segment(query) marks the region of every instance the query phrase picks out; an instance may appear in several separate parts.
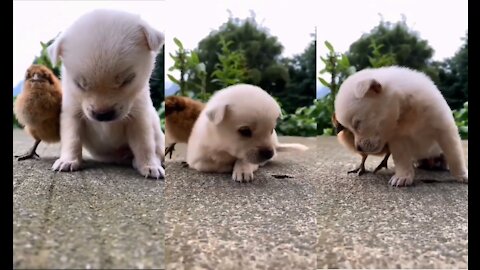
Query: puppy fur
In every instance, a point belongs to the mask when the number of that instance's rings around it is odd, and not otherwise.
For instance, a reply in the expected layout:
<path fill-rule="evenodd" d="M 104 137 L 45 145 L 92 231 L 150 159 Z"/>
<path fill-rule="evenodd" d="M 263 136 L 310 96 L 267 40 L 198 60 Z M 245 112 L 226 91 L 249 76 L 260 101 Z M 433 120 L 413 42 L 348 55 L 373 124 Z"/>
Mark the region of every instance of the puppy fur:
<path fill-rule="evenodd" d="M 375 69 L 366 69 L 358 72 L 347 78 L 341 86 L 335 101 L 335 113 L 338 120 L 341 124 L 353 132 L 356 149 L 367 154 L 377 154 L 383 150 L 387 142 L 395 164 L 395 173 L 388 182 L 395 186 L 412 185 L 414 178 L 414 170 L 413 163 L 417 160 L 439 156 L 443 153 L 453 176 L 459 181 L 468 183 L 468 170 L 465 163 L 463 150 L 457 127 L 448 104 L 432 81 L 425 74 L 406 68 L 394 66 Z"/>
<path fill-rule="evenodd" d="M 188 141 L 187 152 L 187 162 L 190 167 L 203 172 L 217 172 L 221 173 L 232 172 L 232 179 L 241 182 L 247 182 L 253 180 L 253 172 L 257 170 L 259 166 L 264 164 L 273 158 L 277 151 L 299 150 L 304 151 L 307 147 L 300 144 L 280 144 L 274 129 L 281 112 L 279 105 L 268 93 L 256 86 L 245 84 L 237 84 L 218 91 L 213 95 L 196 121 Z"/>
<path fill-rule="evenodd" d="M 62 94 L 61 83 L 52 71 L 43 65 L 31 65 L 26 72 L 23 90 L 18 96 L 14 104 L 14 113 L 20 124 L 24 126 L 26 132 L 32 136 L 35 140 L 35 145 L 31 148 L 27 154 L 20 156 L 14 156 L 21 160 L 35 157 L 39 157 L 35 152 L 40 141 L 44 141 L 48 143 L 60 142 L 60 117 L 62 98 Z"/>
<path fill-rule="evenodd" d="M 82 146 L 86 148 L 94 159 L 105 162 L 130 163 L 145 177 L 160 178 L 165 175 L 161 163 L 164 158 L 164 136 L 161 130 L 159 117 L 151 101 L 148 82 L 153 69 L 155 56 L 164 42 L 164 35 L 151 27 L 138 16 L 124 12 L 109 10 L 96 10 L 82 16 L 57 38 L 53 44 L 48 47 L 49 56 L 55 64 L 60 58 L 62 62 L 62 84 L 64 92 L 61 117 L 61 156 L 53 165 L 51 169 L 61 171 L 74 171 L 80 168 L 82 160 Z"/>
<path fill-rule="evenodd" d="M 166 155 L 170 154 L 170 159 L 176 143 L 187 143 L 195 122 L 205 106 L 205 104 L 187 97 L 179 96 L 168 96 L 165 100 L 165 130 L 166 140 L 169 144 L 166 151 Z"/>

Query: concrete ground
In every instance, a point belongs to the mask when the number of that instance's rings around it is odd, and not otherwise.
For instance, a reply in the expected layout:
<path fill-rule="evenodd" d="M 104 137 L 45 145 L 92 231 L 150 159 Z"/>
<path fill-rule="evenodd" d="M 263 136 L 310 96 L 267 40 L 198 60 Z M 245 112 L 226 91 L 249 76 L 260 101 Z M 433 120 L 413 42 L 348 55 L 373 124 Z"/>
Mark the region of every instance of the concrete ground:
<path fill-rule="evenodd" d="M 316 254 L 315 247 L 317 241 L 315 171 L 312 161 L 315 160 L 316 138 L 289 138 L 281 137 L 282 142 L 300 141 L 311 148 L 304 153 L 279 153 L 278 159 L 259 169 L 254 175 L 255 179 L 252 183 L 239 183 L 232 180 L 230 174 L 217 174 L 201 173 L 182 166 L 180 161 L 185 159 L 185 147 L 178 147 L 173 161 L 167 159 L 166 168 L 167 180 L 165 188 L 165 198 L 167 203 L 165 207 L 166 228 L 165 243 L 167 269 L 316 269 Z"/>
<path fill-rule="evenodd" d="M 306 138 L 280 137 L 281 142 L 296 141 L 308 145 L 311 149 L 303 153 L 280 153 L 278 159 L 258 170 L 253 183 L 243 184 L 234 182 L 229 174 L 205 174 L 182 166 L 184 147 L 178 146 L 173 160 L 166 159 L 167 182 L 142 179 L 133 169 L 88 162 L 86 169 L 73 173 L 54 173 L 49 169 L 59 152 L 58 145 L 48 146 L 41 144 L 38 152 L 44 159 L 36 161 L 13 162 L 14 210 L 14 268 L 152 268 L 183 269 L 304 269 L 329 268 L 466 268 L 468 260 L 467 249 L 468 185 L 453 182 L 447 173 L 418 172 L 418 179 L 412 188 L 392 188 L 386 183 L 394 171 L 384 170 L 375 175 L 367 174 L 360 177 L 345 172 L 356 166 L 361 159 L 341 147 L 334 137 Z M 13 152 L 17 154 L 27 150 L 34 142 L 20 130 L 14 130 Z M 374 168 L 381 158 L 368 157 L 367 168 Z"/>
<path fill-rule="evenodd" d="M 334 137 L 321 137 L 318 141 L 316 168 L 317 176 L 316 186 L 318 194 L 317 207 L 318 242 L 317 251 L 317 268 L 403 268 L 417 269 L 428 268 L 452 268 L 456 269 L 467 268 L 468 258 L 468 185 L 453 181 L 448 172 L 429 172 L 418 170 L 414 187 L 395 188 L 388 185 L 388 180 L 393 174 L 393 170 L 382 170 L 377 175 L 369 174 L 358 176 L 353 174 L 347 175 L 346 171 L 353 169 L 362 159 L 341 148 Z M 382 158 L 370 156 L 367 160 L 367 169 L 374 169 L 380 162 Z M 465 155 L 468 156 L 468 143 L 464 142 Z M 390 158 L 389 168 L 393 168 L 393 162 Z"/>
<path fill-rule="evenodd" d="M 13 240 L 14 268 L 55 269 L 101 269 L 164 268 L 164 199 L 163 195 L 164 181 L 156 181 L 143 178 L 130 168 L 101 165 L 88 161 L 84 170 L 71 173 L 54 173 L 50 169 L 55 159 L 59 154 L 59 145 L 48 145 L 41 143 L 37 152 L 43 158 L 39 160 L 13 161 Z M 33 145 L 33 140 L 21 130 L 13 130 L 13 154 L 23 153 Z"/>

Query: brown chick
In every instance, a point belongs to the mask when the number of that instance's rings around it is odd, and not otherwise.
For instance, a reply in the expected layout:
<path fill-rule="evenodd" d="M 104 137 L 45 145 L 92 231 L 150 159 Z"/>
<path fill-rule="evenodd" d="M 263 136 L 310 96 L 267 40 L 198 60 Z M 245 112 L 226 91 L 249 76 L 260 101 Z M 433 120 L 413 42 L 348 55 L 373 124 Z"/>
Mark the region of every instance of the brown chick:
<path fill-rule="evenodd" d="M 337 137 L 340 143 L 344 146 L 352 151 L 361 155 L 362 156 L 362 160 L 358 168 L 353 170 L 347 172 L 349 173 L 358 173 L 359 176 L 367 172 L 365 168 L 365 162 L 368 156 L 368 154 L 358 151 L 355 147 L 355 141 L 353 132 L 347 129 L 336 120 L 335 113 L 332 116 L 332 122 L 336 129 Z M 390 152 L 387 144 L 382 151 L 373 155 L 380 156 L 384 155 L 384 157 L 380 164 L 376 167 L 373 173 L 375 173 L 382 168 L 387 168 L 388 160 L 390 156 Z"/>
<path fill-rule="evenodd" d="M 187 143 L 195 122 L 200 114 L 200 113 L 205 106 L 202 102 L 197 101 L 187 97 L 179 96 L 168 96 L 165 100 L 165 113 L 166 121 L 165 126 L 166 132 L 166 136 L 171 141 L 170 145 L 166 148 L 165 155 L 166 157 L 169 153 L 171 158 L 176 143 Z"/>
<path fill-rule="evenodd" d="M 60 117 L 62 98 L 61 84 L 59 80 L 50 69 L 42 65 L 38 65 L 34 64 L 28 68 L 26 74 L 22 92 L 18 95 L 14 104 L 14 112 L 16 117 L 27 133 L 31 135 L 35 140 L 33 147 L 25 154 L 15 156 L 19 161 L 32 158 L 40 158 L 36 151 L 40 142 L 44 141 L 48 143 L 60 142 Z"/>

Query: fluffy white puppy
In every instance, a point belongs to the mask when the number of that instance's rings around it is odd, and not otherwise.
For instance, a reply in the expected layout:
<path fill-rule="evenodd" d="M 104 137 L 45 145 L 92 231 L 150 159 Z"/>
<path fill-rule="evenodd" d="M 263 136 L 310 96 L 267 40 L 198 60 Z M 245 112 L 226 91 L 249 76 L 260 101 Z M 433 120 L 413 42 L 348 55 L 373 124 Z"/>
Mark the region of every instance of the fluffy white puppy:
<path fill-rule="evenodd" d="M 193 129 L 188 141 L 187 154 L 187 162 L 190 167 L 203 172 L 233 172 L 232 177 L 234 181 L 245 182 L 253 180 L 253 172 L 275 156 L 277 151 L 299 150 L 304 151 L 307 147 L 300 144 L 280 144 L 274 129 L 277 121 L 281 114 L 281 110 L 278 104 L 267 92 L 256 86 L 244 84 L 237 84 L 216 92 L 203 109 L 194 125 Z"/>
<path fill-rule="evenodd" d="M 138 16 L 124 12 L 109 10 L 96 10 L 82 16 L 57 38 L 53 44 L 48 47 L 49 56 L 55 64 L 60 58 L 63 64 L 62 69 L 62 81 L 63 93 L 61 119 L 61 155 L 51 169 L 61 171 L 75 171 L 81 167 L 82 157 L 82 146 L 86 148 L 94 159 L 106 162 L 131 163 L 144 177 L 159 178 L 164 177 L 164 170 L 161 163 L 164 159 L 164 136 L 160 127 L 160 120 L 151 100 L 148 81 L 153 69 L 155 56 L 164 42 L 164 35 L 150 26 Z"/>
<path fill-rule="evenodd" d="M 461 141 L 451 110 L 440 92 L 431 80 L 425 74 L 406 68 L 393 66 L 375 69 L 366 69 L 358 72 L 347 78 L 341 86 L 335 100 L 335 113 L 338 121 L 354 133 L 356 150 L 369 154 L 376 154 L 383 150 L 387 142 L 395 164 L 395 173 L 388 182 L 393 186 L 412 185 L 414 178 L 414 170 L 413 163 L 417 160 L 439 156 L 443 153 L 453 176 L 459 181 L 468 182 L 468 171 L 466 167 Z"/>

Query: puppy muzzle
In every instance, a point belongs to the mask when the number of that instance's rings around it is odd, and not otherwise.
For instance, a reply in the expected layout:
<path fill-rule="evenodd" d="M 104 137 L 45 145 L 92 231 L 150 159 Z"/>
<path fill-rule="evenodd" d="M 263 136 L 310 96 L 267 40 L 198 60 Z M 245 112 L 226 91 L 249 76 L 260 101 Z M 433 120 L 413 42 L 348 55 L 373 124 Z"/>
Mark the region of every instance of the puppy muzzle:
<path fill-rule="evenodd" d="M 269 160 L 275 155 L 275 153 L 274 149 L 266 147 L 263 147 L 259 148 L 253 149 L 247 152 L 247 161 L 254 164 L 259 164 Z"/>

